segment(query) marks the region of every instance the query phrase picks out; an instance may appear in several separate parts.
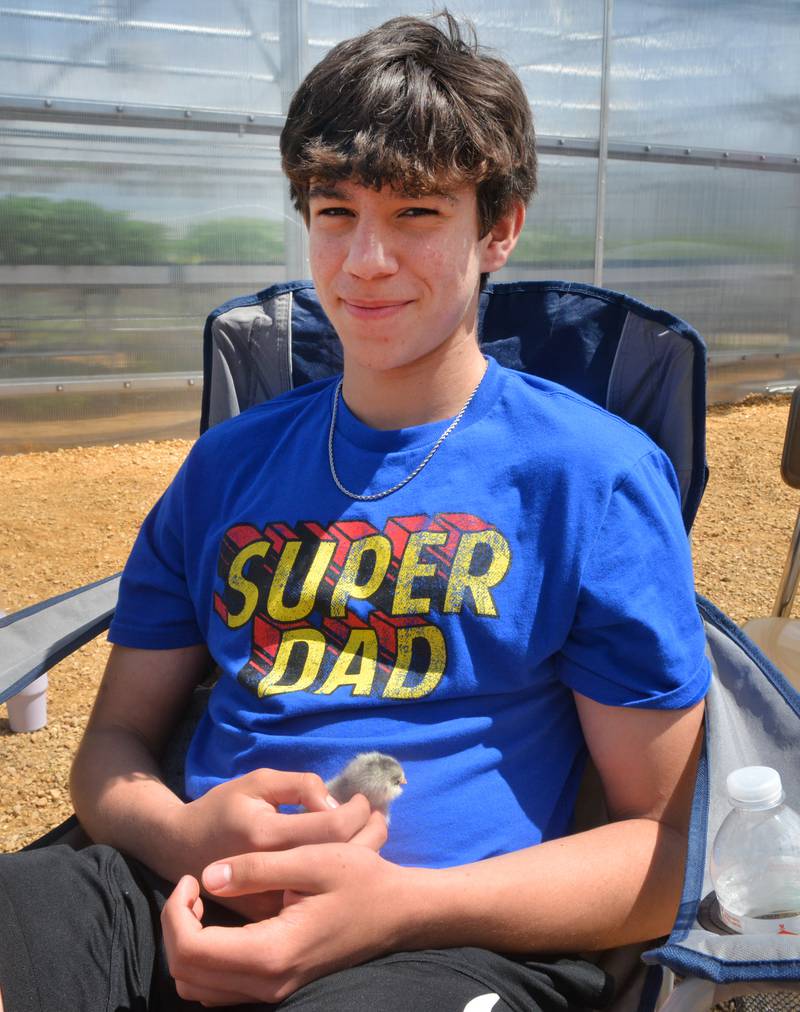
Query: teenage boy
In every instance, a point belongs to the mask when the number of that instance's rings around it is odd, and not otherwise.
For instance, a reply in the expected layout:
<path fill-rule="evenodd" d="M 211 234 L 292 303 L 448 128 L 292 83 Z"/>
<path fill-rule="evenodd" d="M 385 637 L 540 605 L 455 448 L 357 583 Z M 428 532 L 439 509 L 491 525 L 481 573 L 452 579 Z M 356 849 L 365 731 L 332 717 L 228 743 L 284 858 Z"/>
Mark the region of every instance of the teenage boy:
<path fill-rule="evenodd" d="M 129 561 L 110 638 L 116 644 L 72 776 L 75 810 L 97 846 L 75 855 L 55 850 L 0 861 L 0 911 L 13 931 L 0 948 L 0 981 L 9 1011 L 100 1007 L 98 995 L 125 1007 L 184 1007 L 159 978 L 158 929 L 150 911 L 172 890 L 160 916 L 169 969 L 181 998 L 209 1005 L 282 1002 L 281 1009 L 439 1010 L 602 1007 L 611 983 L 589 962 L 542 955 L 597 950 L 662 934 L 670 928 L 679 898 L 689 803 L 708 674 L 674 475 L 664 456 L 642 433 L 558 386 L 505 370 L 483 356 L 476 337 L 481 278 L 505 264 L 518 238 L 536 179 L 532 122 L 523 88 L 509 67 L 463 39 L 449 15 L 439 22 L 400 18 L 334 48 L 302 84 L 291 105 L 280 148 L 294 198 L 308 225 L 311 270 L 320 299 L 343 344 L 344 377 L 309 385 L 217 427 L 202 437 L 143 527 Z M 360 795 L 337 807 L 322 783 L 355 754 L 372 749 L 396 755 L 409 781 L 388 826 Z M 192 690 L 213 661 L 222 671 L 188 755 L 185 803 L 163 785 L 156 760 Z M 613 822 L 589 832 L 567 836 L 586 744 L 602 779 Z"/>

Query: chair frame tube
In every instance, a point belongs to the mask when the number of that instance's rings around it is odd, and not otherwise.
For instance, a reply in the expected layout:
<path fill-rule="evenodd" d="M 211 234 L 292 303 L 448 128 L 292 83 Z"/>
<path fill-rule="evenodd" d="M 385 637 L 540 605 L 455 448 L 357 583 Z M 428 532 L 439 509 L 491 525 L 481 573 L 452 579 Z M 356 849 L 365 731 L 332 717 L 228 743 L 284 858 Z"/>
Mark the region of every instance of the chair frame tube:
<path fill-rule="evenodd" d="M 772 613 L 773 617 L 785 618 L 789 616 L 795 599 L 800 571 L 800 511 L 799 509 L 790 545 Z"/>

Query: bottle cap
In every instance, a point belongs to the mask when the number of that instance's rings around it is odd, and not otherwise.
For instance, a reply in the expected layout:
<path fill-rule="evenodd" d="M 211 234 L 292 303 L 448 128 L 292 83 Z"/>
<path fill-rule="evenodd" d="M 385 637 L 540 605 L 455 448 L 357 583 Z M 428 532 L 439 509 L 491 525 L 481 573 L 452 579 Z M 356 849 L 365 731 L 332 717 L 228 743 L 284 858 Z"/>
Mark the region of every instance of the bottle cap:
<path fill-rule="evenodd" d="M 773 768 L 762 766 L 751 766 L 738 769 L 729 774 L 726 781 L 729 800 L 738 807 L 752 809 L 764 809 L 772 807 L 780 803 L 784 797 L 780 774 Z"/>

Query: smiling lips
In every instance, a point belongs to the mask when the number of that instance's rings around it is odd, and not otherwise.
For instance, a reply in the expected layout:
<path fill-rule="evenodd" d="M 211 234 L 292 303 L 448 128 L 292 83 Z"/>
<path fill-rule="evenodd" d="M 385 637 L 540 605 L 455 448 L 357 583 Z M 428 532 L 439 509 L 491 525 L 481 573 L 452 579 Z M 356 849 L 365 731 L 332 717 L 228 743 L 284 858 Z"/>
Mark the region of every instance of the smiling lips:
<path fill-rule="evenodd" d="M 341 300 L 348 313 L 358 319 L 367 320 L 376 320 L 383 319 L 393 316 L 409 304 L 411 300 L 400 300 L 350 301 L 346 299 Z"/>

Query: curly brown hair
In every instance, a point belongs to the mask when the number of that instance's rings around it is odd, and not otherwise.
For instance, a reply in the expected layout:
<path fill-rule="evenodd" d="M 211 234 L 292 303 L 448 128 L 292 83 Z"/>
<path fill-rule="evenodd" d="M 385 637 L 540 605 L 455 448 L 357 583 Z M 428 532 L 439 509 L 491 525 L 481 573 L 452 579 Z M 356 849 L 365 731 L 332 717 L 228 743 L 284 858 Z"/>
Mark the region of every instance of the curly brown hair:
<path fill-rule="evenodd" d="M 282 164 L 296 208 L 307 218 L 310 181 L 350 179 L 377 190 L 386 185 L 416 196 L 453 189 L 465 184 L 475 184 L 481 237 L 518 201 L 526 206 L 536 189 L 535 135 L 529 102 L 517 75 L 505 61 L 487 54 L 478 44 L 471 25 L 464 32 L 446 9 L 429 20 L 400 16 L 334 47 L 309 73 L 293 97 L 280 141 Z"/>

